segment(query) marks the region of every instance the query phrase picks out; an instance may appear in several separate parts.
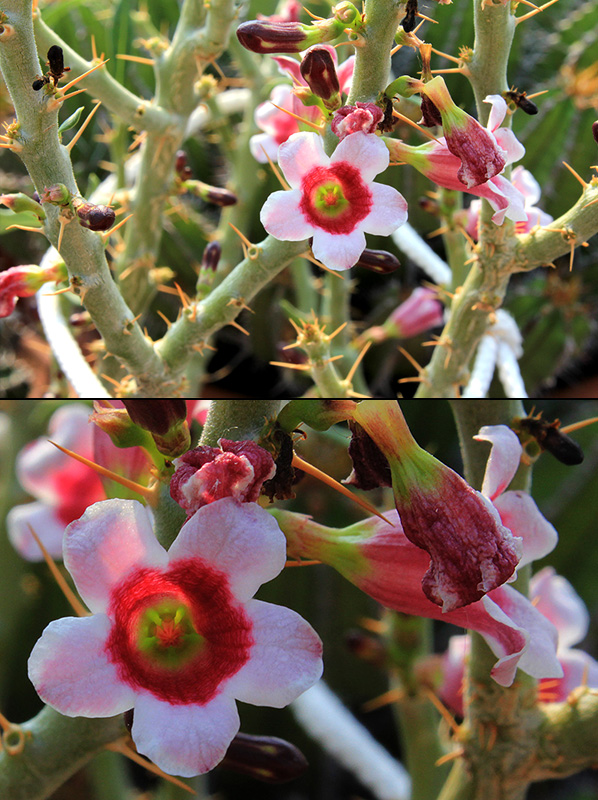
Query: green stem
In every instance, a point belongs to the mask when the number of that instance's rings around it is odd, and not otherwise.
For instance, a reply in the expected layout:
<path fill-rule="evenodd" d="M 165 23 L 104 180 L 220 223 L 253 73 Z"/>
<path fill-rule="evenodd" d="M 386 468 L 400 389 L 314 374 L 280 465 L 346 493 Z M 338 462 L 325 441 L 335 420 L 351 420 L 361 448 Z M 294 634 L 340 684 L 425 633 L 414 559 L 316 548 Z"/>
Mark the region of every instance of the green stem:
<path fill-rule="evenodd" d="M 253 400 L 218 400 L 211 403 L 208 415 L 200 441 L 201 445 L 216 446 L 219 439 L 223 438 L 237 440 L 255 440 L 262 430 L 266 421 L 275 418 L 283 406 L 283 401 Z"/>

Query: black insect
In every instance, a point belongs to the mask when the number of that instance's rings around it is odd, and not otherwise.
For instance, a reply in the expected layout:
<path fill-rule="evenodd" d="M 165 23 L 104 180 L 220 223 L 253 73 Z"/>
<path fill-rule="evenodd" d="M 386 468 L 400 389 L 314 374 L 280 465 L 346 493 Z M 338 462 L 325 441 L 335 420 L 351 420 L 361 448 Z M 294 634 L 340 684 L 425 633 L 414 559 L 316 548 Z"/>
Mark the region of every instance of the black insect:
<path fill-rule="evenodd" d="M 520 92 L 514 89 L 511 90 L 504 93 L 505 99 L 509 100 L 515 104 L 519 108 L 527 114 L 534 115 L 538 113 L 538 108 L 532 101 L 528 99 L 525 92 Z"/>
<path fill-rule="evenodd" d="M 405 12 L 406 11 L 405 17 L 401 20 L 400 24 L 406 33 L 413 31 L 416 26 L 416 19 L 418 12 L 418 5 L 417 0 L 407 0 Z"/>
<path fill-rule="evenodd" d="M 32 83 L 32 87 L 35 91 L 39 91 L 44 85 L 49 84 L 51 80 L 55 88 L 59 80 L 63 77 L 64 73 L 70 71 L 70 67 L 64 67 L 64 57 L 62 48 L 56 45 L 52 45 L 47 52 L 47 62 L 49 69 L 45 75 L 37 79 Z"/>
<path fill-rule="evenodd" d="M 539 415 L 526 417 L 518 420 L 518 427 L 525 431 L 535 439 L 542 450 L 546 450 L 561 462 L 567 465 L 577 465 L 583 461 L 584 455 L 582 450 L 578 443 L 573 440 L 560 430 L 560 420 L 549 422 Z"/>
<path fill-rule="evenodd" d="M 396 122 L 393 113 L 393 104 L 391 99 L 383 95 L 382 100 L 384 104 L 384 115 L 382 120 L 378 124 L 377 129 L 384 133 L 394 129 Z"/>

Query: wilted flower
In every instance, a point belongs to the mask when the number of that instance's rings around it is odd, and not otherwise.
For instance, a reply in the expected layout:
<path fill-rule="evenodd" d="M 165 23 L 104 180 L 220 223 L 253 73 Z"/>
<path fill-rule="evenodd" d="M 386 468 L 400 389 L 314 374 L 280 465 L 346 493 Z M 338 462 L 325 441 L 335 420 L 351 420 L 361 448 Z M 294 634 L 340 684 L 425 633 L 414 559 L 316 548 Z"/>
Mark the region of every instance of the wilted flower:
<path fill-rule="evenodd" d="M 335 112 L 331 125 L 332 132 L 341 140 L 353 133 L 360 131 L 367 134 L 375 132 L 384 115 L 381 109 L 373 103 L 368 103 L 356 102 L 354 106 L 344 106 L 340 108 Z"/>
<path fill-rule="evenodd" d="M 40 697 L 65 716 L 109 717 L 134 708 L 131 734 L 138 750 L 169 773 L 190 776 L 206 772 L 221 761 L 240 726 L 235 700 L 276 707 L 286 706 L 322 675 L 321 643 L 312 628 L 293 610 L 251 599 L 260 585 L 276 576 L 285 565 L 285 538 L 270 515 L 257 505 L 226 498 L 205 506 L 187 521 L 167 553 L 156 540 L 147 510 L 135 501 L 109 500 L 92 506 L 64 532 L 64 561 L 93 616 L 57 619 L 46 628 L 29 658 L 29 675 Z"/>
<path fill-rule="evenodd" d="M 313 237 L 312 249 L 315 257 L 330 269 L 341 270 L 348 269 L 356 263 L 366 244 L 364 232 L 380 235 L 388 235 L 407 220 L 407 205 L 403 197 L 392 187 L 373 183 L 374 176 L 385 169 L 388 164 L 388 152 L 376 135 L 356 133 L 344 139 L 330 158 L 324 151 L 321 138 L 314 133 L 300 133 L 293 136 L 279 148 L 279 164 L 292 190 L 274 192 L 268 199 L 262 209 L 260 217 L 266 231 L 281 240 L 298 241 Z"/>
<path fill-rule="evenodd" d="M 53 281 L 58 282 L 68 279 L 68 274 L 65 264 L 60 261 L 46 268 L 35 265 L 23 265 L 12 267 L 0 272 L 0 318 L 9 316 L 14 310 L 18 298 L 33 296 L 45 283 Z"/>
<path fill-rule="evenodd" d="M 274 461 L 269 453 L 252 441 L 231 441 L 220 438 L 219 447 L 201 446 L 189 451 L 175 461 L 176 469 L 170 484 L 170 492 L 173 499 L 186 510 L 188 515 L 194 514 L 200 507 L 224 497 L 232 497 L 240 502 L 254 502 L 258 499 L 262 485 L 267 480 L 273 477 L 276 470 Z"/>

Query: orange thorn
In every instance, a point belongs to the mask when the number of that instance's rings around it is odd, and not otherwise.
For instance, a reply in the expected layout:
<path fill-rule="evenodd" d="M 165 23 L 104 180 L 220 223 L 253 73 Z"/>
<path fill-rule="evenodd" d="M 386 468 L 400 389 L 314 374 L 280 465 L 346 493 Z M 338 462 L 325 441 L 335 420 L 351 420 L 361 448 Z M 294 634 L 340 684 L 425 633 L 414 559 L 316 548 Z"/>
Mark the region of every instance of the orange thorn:
<path fill-rule="evenodd" d="M 318 260 L 309 252 L 306 252 L 299 255 L 305 258 L 331 275 L 343 280 L 345 279 L 338 271 L 332 270 L 324 265 L 323 263 Z"/>
<path fill-rule="evenodd" d="M 72 80 L 68 84 L 61 88 L 61 92 L 64 94 L 73 86 L 77 84 L 78 82 L 91 73 L 100 68 L 110 60 L 106 59 L 107 60 L 102 61 L 93 67 Z"/>
<path fill-rule="evenodd" d="M 309 126 L 320 132 L 322 131 L 322 126 L 317 124 L 298 115 L 282 107 L 281 107 L 269 100 L 268 102 L 275 107 L 280 111 L 287 114 L 300 122 Z"/>
<path fill-rule="evenodd" d="M 49 440 L 57 449 L 92 469 L 99 474 L 110 479 L 139 494 L 147 500 L 150 505 L 155 505 L 158 499 L 156 488 L 152 488 L 146 487 L 122 476 L 72 451 L 65 448 L 50 440 Z"/>
<path fill-rule="evenodd" d="M 562 160 L 563 165 L 569 170 L 582 186 L 584 190 L 586 189 L 588 185 L 581 177 L 567 162 L 563 161 Z"/>
<path fill-rule="evenodd" d="M 373 341 L 368 341 L 362 349 L 358 355 L 349 372 L 346 377 L 344 382 L 350 384 L 359 365 L 365 355 L 370 347 Z"/>
<path fill-rule="evenodd" d="M 96 46 L 95 37 L 92 33 L 91 36 L 91 43 L 92 57 L 92 61 L 95 61 L 97 58 L 97 51 Z"/>
<path fill-rule="evenodd" d="M 303 371 L 310 371 L 311 367 L 306 364 L 295 364 L 284 362 L 270 361 L 269 364 L 275 366 Z"/>
<path fill-rule="evenodd" d="M 105 745 L 105 749 L 120 753 L 136 763 L 144 767 L 149 771 L 161 777 L 179 787 L 195 795 L 195 790 L 190 787 L 182 781 L 177 778 L 166 773 L 157 766 L 127 746 L 123 739 L 118 741 Z"/>
<path fill-rule="evenodd" d="M 183 307 L 186 309 L 190 306 L 190 299 L 176 282 L 173 283 L 176 289 L 177 293 L 181 300 Z"/>
<path fill-rule="evenodd" d="M 464 752 L 463 748 L 458 748 L 458 749 L 448 753 L 441 757 L 436 760 L 435 766 L 439 766 L 443 764 L 451 761 L 462 756 Z"/>
<path fill-rule="evenodd" d="M 138 56 L 134 55 L 124 54 L 116 54 L 116 58 L 118 59 L 130 61 L 154 66 L 155 60 L 151 58 Z"/>
<path fill-rule="evenodd" d="M 44 233 L 43 228 L 39 227 L 40 228 L 19 225 L 14 223 L 13 225 L 7 226 L 6 230 L 13 229 L 18 229 L 33 232 L 37 232 Z"/>
<path fill-rule="evenodd" d="M 301 560 L 297 561 L 287 560 L 285 563 L 285 567 L 294 567 L 316 565 L 324 563 L 317 560 Z"/>
<path fill-rule="evenodd" d="M 241 331 L 244 334 L 248 336 L 250 335 L 248 331 L 242 326 L 234 320 L 231 320 L 229 324 Z"/>
<path fill-rule="evenodd" d="M 527 14 L 515 18 L 516 25 L 523 21 L 528 19 L 534 16 L 547 8 L 557 2 L 557 0 L 548 0 L 550 1 L 532 11 Z"/>
<path fill-rule="evenodd" d="M 59 587 L 67 600 L 77 615 L 81 617 L 88 616 L 90 612 L 86 609 L 70 588 L 57 566 L 31 525 L 27 523 L 30 532 L 38 545 L 51 572 Z"/>
<path fill-rule="evenodd" d="M 157 314 L 164 320 L 169 328 L 171 327 L 172 323 L 160 310 L 157 310 Z"/>
<path fill-rule="evenodd" d="M 458 58 L 438 50 L 432 47 L 431 50 L 436 54 L 449 60 L 459 64 L 461 63 L 461 59 Z"/>
<path fill-rule="evenodd" d="M 253 245 L 242 232 L 231 223 L 229 221 L 229 225 L 234 231 L 241 240 L 246 247 L 249 248 L 253 247 Z"/>
<path fill-rule="evenodd" d="M 135 213 L 131 213 L 125 217 L 117 224 L 107 231 L 102 233 L 101 234 L 103 240 L 105 241 L 114 233 L 126 224 L 126 223 Z"/>
<path fill-rule="evenodd" d="M 456 734 L 459 730 L 459 726 L 447 708 L 434 693 L 434 692 L 427 688 L 423 690 L 426 696 L 439 712 L 445 721 Z"/>
<path fill-rule="evenodd" d="M 90 122 L 92 118 L 99 108 L 101 104 L 101 101 L 96 101 L 96 104 L 87 117 L 73 138 L 65 148 L 70 152 L 75 144 L 78 140 Z"/>
<path fill-rule="evenodd" d="M 438 142 L 439 140 L 432 134 L 399 112 L 393 109 L 392 115 L 413 127 L 425 136 Z"/>
<path fill-rule="evenodd" d="M 57 245 L 56 249 L 59 253 L 61 247 L 64 230 L 66 225 L 69 220 L 67 220 L 61 216 L 59 221 L 60 227 Z"/>
<path fill-rule="evenodd" d="M 88 91 L 87 90 L 83 88 L 81 89 L 73 92 L 67 95 L 57 96 L 54 99 L 56 103 L 61 103 L 65 101 L 63 100 L 69 99 L 77 95 L 86 91 Z"/>
<path fill-rule="evenodd" d="M 292 465 L 320 480 L 337 491 L 355 502 L 370 513 L 372 513 L 391 526 L 393 524 L 388 520 L 370 504 L 361 498 L 355 495 L 344 486 L 314 466 L 305 461 L 294 452 L 292 461 Z"/>
<path fill-rule="evenodd" d="M 273 162 L 268 154 L 262 145 L 261 148 L 274 174 L 284 190 L 290 190 L 290 185 L 286 181 L 282 175 L 278 168 Z"/>
<path fill-rule="evenodd" d="M 331 340 L 336 336 L 347 326 L 348 322 L 345 322 L 339 326 L 333 333 L 328 336 L 329 340 Z"/>
<path fill-rule="evenodd" d="M 324 18 L 315 15 L 311 12 L 304 6 L 302 6 L 302 9 L 312 18 L 316 20 L 321 20 Z"/>
<path fill-rule="evenodd" d="M 367 713 L 373 711 L 400 700 L 404 698 L 405 694 L 404 690 L 392 689 L 362 704 L 361 709 L 364 713 Z"/>
<path fill-rule="evenodd" d="M 559 430 L 563 433 L 567 434 L 575 431 L 593 423 L 598 422 L 598 417 L 594 417 L 571 424 L 560 428 Z"/>
<path fill-rule="evenodd" d="M 73 287 L 69 286 L 51 293 L 44 293 L 44 296 L 54 296 L 58 295 L 72 291 L 72 288 Z"/>
<path fill-rule="evenodd" d="M 404 347 L 399 346 L 398 349 L 417 370 L 420 373 L 424 371 L 424 369 L 415 359 L 410 353 L 403 348 Z"/>

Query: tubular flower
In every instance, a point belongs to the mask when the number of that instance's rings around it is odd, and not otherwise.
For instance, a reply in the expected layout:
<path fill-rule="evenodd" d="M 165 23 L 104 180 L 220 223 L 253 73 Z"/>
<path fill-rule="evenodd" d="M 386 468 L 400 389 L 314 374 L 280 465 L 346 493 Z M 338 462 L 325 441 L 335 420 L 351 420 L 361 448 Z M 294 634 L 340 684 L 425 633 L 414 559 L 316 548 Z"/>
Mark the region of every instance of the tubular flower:
<path fill-rule="evenodd" d="M 443 321 L 443 307 L 435 291 L 422 287 L 417 287 L 405 301 L 395 308 L 383 325 L 370 328 L 362 335 L 365 340 L 382 341 L 388 338 L 398 338 L 405 339 L 414 337 L 430 329 L 441 325 Z"/>
<path fill-rule="evenodd" d="M 384 513 L 390 525 L 375 516 L 341 529 L 329 528 L 315 522 L 307 515 L 276 509 L 270 512 L 275 516 L 287 538 L 289 557 L 319 560 L 335 568 L 346 578 L 384 606 L 409 614 L 441 620 L 477 631 L 483 636 L 498 659 L 491 673 L 496 682 L 505 686 L 511 685 L 518 667 L 534 677 L 561 677 L 562 671 L 556 657 L 556 629 L 525 597 L 511 587 L 501 586 L 479 600 L 463 607 L 446 612 L 428 598 L 421 587 L 428 565 L 428 558 L 425 552 L 411 543 L 406 536 L 398 514 L 394 509 Z"/>
<path fill-rule="evenodd" d="M 220 438 L 218 447 L 200 446 L 186 453 L 175 461 L 176 469 L 170 484 L 170 492 L 173 499 L 190 515 L 194 514 L 200 507 L 224 497 L 231 497 L 240 502 L 257 502 L 263 482 L 273 477 L 276 470 L 274 461 L 269 453 L 252 441 L 231 441 Z"/>
<path fill-rule="evenodd" d="M 524 208 L 527 219 L 518 221 L 515 226 L 515 233 L 520 234 L 527 233 L 537 226 L 545 226 L 553 221 L 553 217 L 535 206 L 541 195 L 541 188 L 531 173 L 522 166 L 518 166 L 513 171 L 511 179 L 512 186 L 524 197 Z M 476 199 L 472 201 L 466 212 L 466 219 L 465 230 L 476 242 L 479 237 L 479 220 L 481 209 L 481 200 Z"/>
<path fill-rule="evenodd" d="M 408 163 L 440 186 L 459 191 L 464 191 L 486 199 L 495 211 L 491 221 L 500 226 L 504 221 L 505 217 L 515 222 L 526 220 L 525 199 L 519 190 L 501 174 L 496 174 L 488 180 L 477 184 L 465 183 L 460 176 L 463 165 L 461 159 L 450 151 L 445 138 L 414 147 L 406 144 L 398 139 L 384 138 L 393 160 Z M 492 104 L 488 125 L 488 132 L 493 136 L 504 155 L 506 166 L 522 158 L 525 151 L 510 129 L 498 127 L 504 118 L 507 108 L 505 100 L 499 95 L 488 95 L 484 101 Z"/>
<path fill-rule="evenodd" d="M 0 272 L 0 318 L 7 317 L 13 312 L 18 298 L 32 296 L 46 283 L 52 281 L 60 282 L 68 278 L 66 267 L 63 262 L 59 262 L 47 268 L 43 268 L 36 265 L 24 265 L 13 267 Z"/>
<path fill-rule="evenodd" d="M 266 231 L 282 241 L 299 241 L 313 237 L 312 249 L 315 257 L 332 270 L 347 270 L 356 263 L 366 244 L 364 232 L 380 235 L 388 235 L 407 220 L 407 205 L 403 197 L 392 187 L 373 183 L 373 177 L 388 166 L 388 152 L 376 135 L 358 132 L 344 138 L 330 158 L 325 154 L 320 137 L 312 133 L 295 134 L 279 148 L 279 164 L 292 190 L 275 192 L 268 199 L 262 209 L 260 217 Z"/>
<path fill-rule="evenodd" d="M 293 134 L 300 131 L 299 121 L 286 111 L 315 124 L 323 122 L 324 116 L 321 108 L 316 105 L 305 106 L 299 98 L 308 91 L 308 86 L 301 72 L 301 64 L 290 56 L 274 57 L 281 73 L 291 78 L 294 86 L 278 85 L 272 90 L 269 101 L 258 105 L 254 117 L 256 125 L 263 132 L 250 137 L 250 150 L 255 159 L 261 163 L 266 163 L 268 159 L 276 160 L 279 146 Z M 354 68 L 355 57 L 351 56 L 336 69 L 341 93 L 349 94 Z M 337 52 L 334 47 L 324 45 L 317 48 L 327 50 L 330 54 L 334 65 L 337 66 Z M 310 51 L 304 53 L 304 59 Z"/>
<path fill-rule="evenodd" d="M 542 702 L 564 702 L 572 691 L 582 685 L 598 689 L 598 663 L 587 652 L 571 647 L 586 636 L 589 626 L 589 615 L 582 601 L 566 579 L 557 575 L 553 567 L 547 567 L 535 574 L 530 583 L 530 599 L 533 607 L 555 626 L 558 636 L 557 658 L 561 666 L 562 674 L 548 680 L 548 676 L 535 676 L 542 678 L 538 686 L 538 699 Z M 456 635 L 451 637 L 447 651 L 442 655 L 442 670 L 443 676 L 440 694 L 442 701 L 458 714 L 463 715 L 463 683 L 466 662 L 470 651 L 470 642 L 467 636 Z"/>
<path fill-rule="evenodd" d="M 498 495 L 497 480 L 502 490 L 511 479 L 518 465 L 521 447 L 515 434 L 504 428 L 511 437 L 494 436 L 493 443 L 498 446 L 489 460 L 483 493 L 475 491 L 458 475 L 420 447 L 412 437 L 398 404 L 392 401 L 361 402 L 353 412 L 354 437 L 349 451 L 354 463 L 354 470 L 348 481 L 362 488 L 372 488 L 377 485 L 392 485 L 396 504 L 405 534 L 411 542 L 427 551 L 430 557 L 430 565 L 422 584 L 426 596 L 447 611 L 472 603 L 513 576 L 521 554 L 520 542 L 502 522 L 490 499 Z M 372 475 L 373 456 L 383 461 Z"/>
<path fill-rule="evenodd" d="M 93 616 L 55 620 L 46 628 L 29 658 L 29 676 L 41 698 L 65 716 L 109 717 L 134 708 L 131 734 L 139 752 L 149 757 L 165 771 L 188 777 L 211 770 L 224 756 L 240 725 L 235 700 L 282 708 L 313 684 L 322 673 L 321 642 L 311 627 L 294 611 L 251 598 L 261 584 L 275 577 L 285 564 L 285 540 L 275 521 L 256 504 L 239 504 L 229 497 L 200 509 L 183 527 L 167 553 L 156 540 L 146 508 L 134 501 L 112 500 L 93 505 L 64 532 L 64 561 Z"/>

